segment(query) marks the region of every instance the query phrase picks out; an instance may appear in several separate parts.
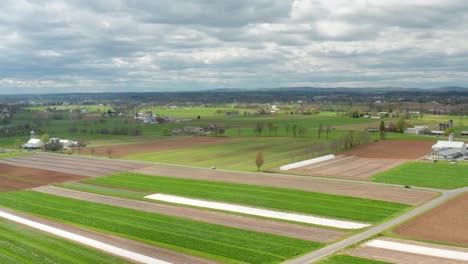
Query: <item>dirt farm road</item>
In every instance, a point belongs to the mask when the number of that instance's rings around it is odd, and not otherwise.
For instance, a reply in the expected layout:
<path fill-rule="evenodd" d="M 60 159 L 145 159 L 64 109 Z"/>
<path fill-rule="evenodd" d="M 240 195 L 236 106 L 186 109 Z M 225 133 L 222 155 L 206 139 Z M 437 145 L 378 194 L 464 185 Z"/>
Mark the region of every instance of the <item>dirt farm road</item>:
<path fill-rule="evenodd" d="M 443 194 L 439 197 L 427 203 L 416 208 L 409 212 L 367 230 L 339 242 L 298 258 L 284 262 L 284 264 L 303 264 L 312 263 L 352 245 L 364 240 L 385 230 L 391 227 L 409 219 L 445 202 L 458 195 L 468 191 L 468 187 L 451 190 L 436 190 Z"/>

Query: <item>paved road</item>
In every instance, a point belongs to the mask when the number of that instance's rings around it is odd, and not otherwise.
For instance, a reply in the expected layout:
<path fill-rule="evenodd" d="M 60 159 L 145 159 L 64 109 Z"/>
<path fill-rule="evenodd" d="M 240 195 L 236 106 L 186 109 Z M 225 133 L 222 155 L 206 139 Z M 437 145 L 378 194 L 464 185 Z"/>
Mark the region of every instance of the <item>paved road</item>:
<path fill-rule="evenodd" d="M 385 230 L 391 227 L 407 220 L 433 207 L 437 206 L 458 195 L 468 191 L 468 187 L 452 190 L 439 190 L 442 194 L 441 196 L 423 205 L 418 207 L 407 213 L 398 217 L 383 223 L 363 232 L 331 245 L 298 258 L 284 262 L 284 264 L 303 264 L 312 263 L 352 245 L 364 240 Z"/>

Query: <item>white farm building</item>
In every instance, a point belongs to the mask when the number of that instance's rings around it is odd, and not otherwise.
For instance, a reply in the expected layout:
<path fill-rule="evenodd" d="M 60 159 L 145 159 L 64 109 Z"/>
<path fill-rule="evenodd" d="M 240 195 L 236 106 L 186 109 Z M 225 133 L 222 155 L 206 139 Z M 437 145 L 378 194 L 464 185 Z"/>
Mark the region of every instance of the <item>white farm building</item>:
<path fill-rule="evenodd" d="M 461 141 L 452 141 L 439 141 L 433 145 L 431 153 L 427 154 L 426 158 L 430 160 L 452 160 L 468 156 L 467 155 L 467 147 L 465 143 Z"/>
<path fill-rule="evenodd" d="M 44 147 L 44 143 L 39 139 L 33 138 L 31 138 L 28 142 L 22 145 L 21 144 L 21 148 L 26 149 L 40 149 Z"/>

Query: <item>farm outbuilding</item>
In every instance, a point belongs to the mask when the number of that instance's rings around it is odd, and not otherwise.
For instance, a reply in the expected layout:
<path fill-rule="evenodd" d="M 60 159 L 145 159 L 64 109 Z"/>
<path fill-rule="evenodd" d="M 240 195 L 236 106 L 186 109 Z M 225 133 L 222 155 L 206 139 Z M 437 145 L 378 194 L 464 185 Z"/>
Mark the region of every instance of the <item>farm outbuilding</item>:
<path fill-rule="evenodd" d="M 21 148 L 26 149 L 40 149 L 44 147 L 44 143 L 39 139 L 33 138 L 31 138 L 28 142 L 22 145 Z"/>
<path fill-rule="evenodd" d="M 432 160 L 450 160 L 459 158 L 467 155 L 467 147 L 465 143 L 461 141 L 454 141 L 448 140 L 450 141 L 439 141 L 435 144 L 432 147 L 432 152 L 426 155 L 426 158 Z"/>

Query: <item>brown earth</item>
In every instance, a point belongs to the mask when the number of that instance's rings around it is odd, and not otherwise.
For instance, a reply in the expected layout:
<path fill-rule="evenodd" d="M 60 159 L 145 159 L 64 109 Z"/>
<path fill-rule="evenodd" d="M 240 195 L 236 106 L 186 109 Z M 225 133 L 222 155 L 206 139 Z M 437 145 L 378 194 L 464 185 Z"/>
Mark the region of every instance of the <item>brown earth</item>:
<path fill-rule="evenodd" d="M 403 164 L 409 160 L 395 159 L 386 159 L 362 158 L 355 156 L 339 156 L 334 159 L 314 164 L 301 167 L 296 169 L 290 170 L 290 172 L 297 173 L 304 175 L 308 175 L 341 178 L 357 180 L 369 180 L 372 176 Z"/>
<path fill-rule="evenodd" d="M 146 201 L 135 200 L 89 193 L 49 186 L 35 188 L 36 191 L 72 198 L 122 207 L 154 213 L 167 215 L 220 225 L 260 232 L 273 234 L 307 240 L 326 243 L 331 242 L 347 234 L 347 232 L 300 225 L 296 224 L 278 222 L 264 219 L 234 215 L 194 208 L 183 207 Z"/>
<path fill-rule="evenodd" d="M 417 254 L 385 249 L 365 246 L 367 245 L 365 243 L 357 248 L 352 250 L 346 254 L 354 256 L 359 257 L 400 264 L 465 264 L 468 262 L 464 261 L 444 258 L 435 257 L 421 254 Z M 434 248 L 464 252 L 464 253 L 468 252 L 468 249 L 462 248 L 439 245 L 407 240 L 391 238 L 383 238 L 383 240 L 414 245 Z"/>
<path fill-rule="evenodd" d="M 63 173 L 54 171 L 34 169 L 25 167 L 14 166 L 6 164 L 0 164 L 0 192 L 16 190 L 26 189 L 49 184 L 52 183 L 56 183 L 68 181 L 75 181 L 80 180 L 86 178 L 79 175 Z"/>
<path fill-rule="evenodd" d="M 436 143 L 433 141 L 420 140 L 422 141 L 414 140 L 379 140 L 381 141 L 374 142 L 370 144 L 356 147 L 349 151 L 343 152 L 339 155 L 352 156 L 356 156 L 364 158 L 373 158 L 396 159 L 417 159 L 422 157 L 426 154 L 430 152 L 432 145 Z"/>
<path fill-rule="evenodd" d="M 461 195 L 438 207 L 404 224 L 393 230 L 394 233 L 405 236 L 421 239 L 455 244 L 468 246 L 468 192 Z"/>
<path fill-rule="evenodd" d="M 23 213 L 0 207 L 0 211 L 7 213 L 49 226 L 51 226 L 56 228 L 92 239 L 133 252 L 141 254 L 171 263 L 178 264 L 184 264 L 188 263 L 199 264 L 212 264 L 219 263 L 214 261 L 205 259 L 187 254 L 178 252 L 139 242 L 114 235 L 106 234 L 91 230 L 75 226 L 57 222 L 43 218 Z M 104 252 L 104 253 L 108 254 L 110 253 Z"/>
<path fill-rule="evenodd" d="M 37 153 L 32 155 L 21 156 L 5 158 L 0 159 L 0 164 L 5 164 L 30 168 L 54 171 L 64 173 L 68 173 L 80 175 L 82 176 L 93 177 L 109 175 L 147 166 L 145 164 L 104 158 L 98 158 L 68 155 L 43 153 Z"/>
<path fill-rule="evenodd" d="M 374 184 L 343 182 L 333 181 L 322 179 L 302 177 L 269 173 L 240 172 L 233 171 L 214 170 L 199 168 L 165 165 L 153 165 L 135 170 L 131 171 L 133 172 L 150 175 L 203 180 L 238 183 L 300 190 L 364 198 L 402 203 L 412 205 L 418 205 L 428 201 L 437 194 L 431 191 L 400 188 L 402 187 L 385 186 Z"/>
<path fill-rule="evenodd" d="M 32 155 L 0 159 L 0 163 L 19 166 L 35 168 L 74 174 L 90 177 L 95 177 L 128 171 L 151 175 L 204 180 L 250 184 L 317 192 L 395 202 L 413 205 L 417 205 L 427 201 L 436 195 L 437 193 L 429 191 L 362 183 L 340 182 L 321 179 L 292 176 L 270 173 L 258 173 L 217 170 L 189 167 L 165 165 L 150 165 L 146 163 L 114 159 L 43 153 L 39 153 Z"/>
<path fill-rule="evenodd" d="M 130 155 L 137 154 L 162 151 L 206 145 L 227 142 L 235 140 L 235 139 L 224 137 L 200 136 L 196 137 L 191 137 L 172 139 L 158 141 L 127 144 L 105 146 L 101 146 L 92 148 L 87 148 L 81 149 L 81 154 L 91 154 L 94 148 L 94 155 L 109 156 L 108 150 L 112 151 L 111 152 L 111 157 L 118 157 Z"/>

